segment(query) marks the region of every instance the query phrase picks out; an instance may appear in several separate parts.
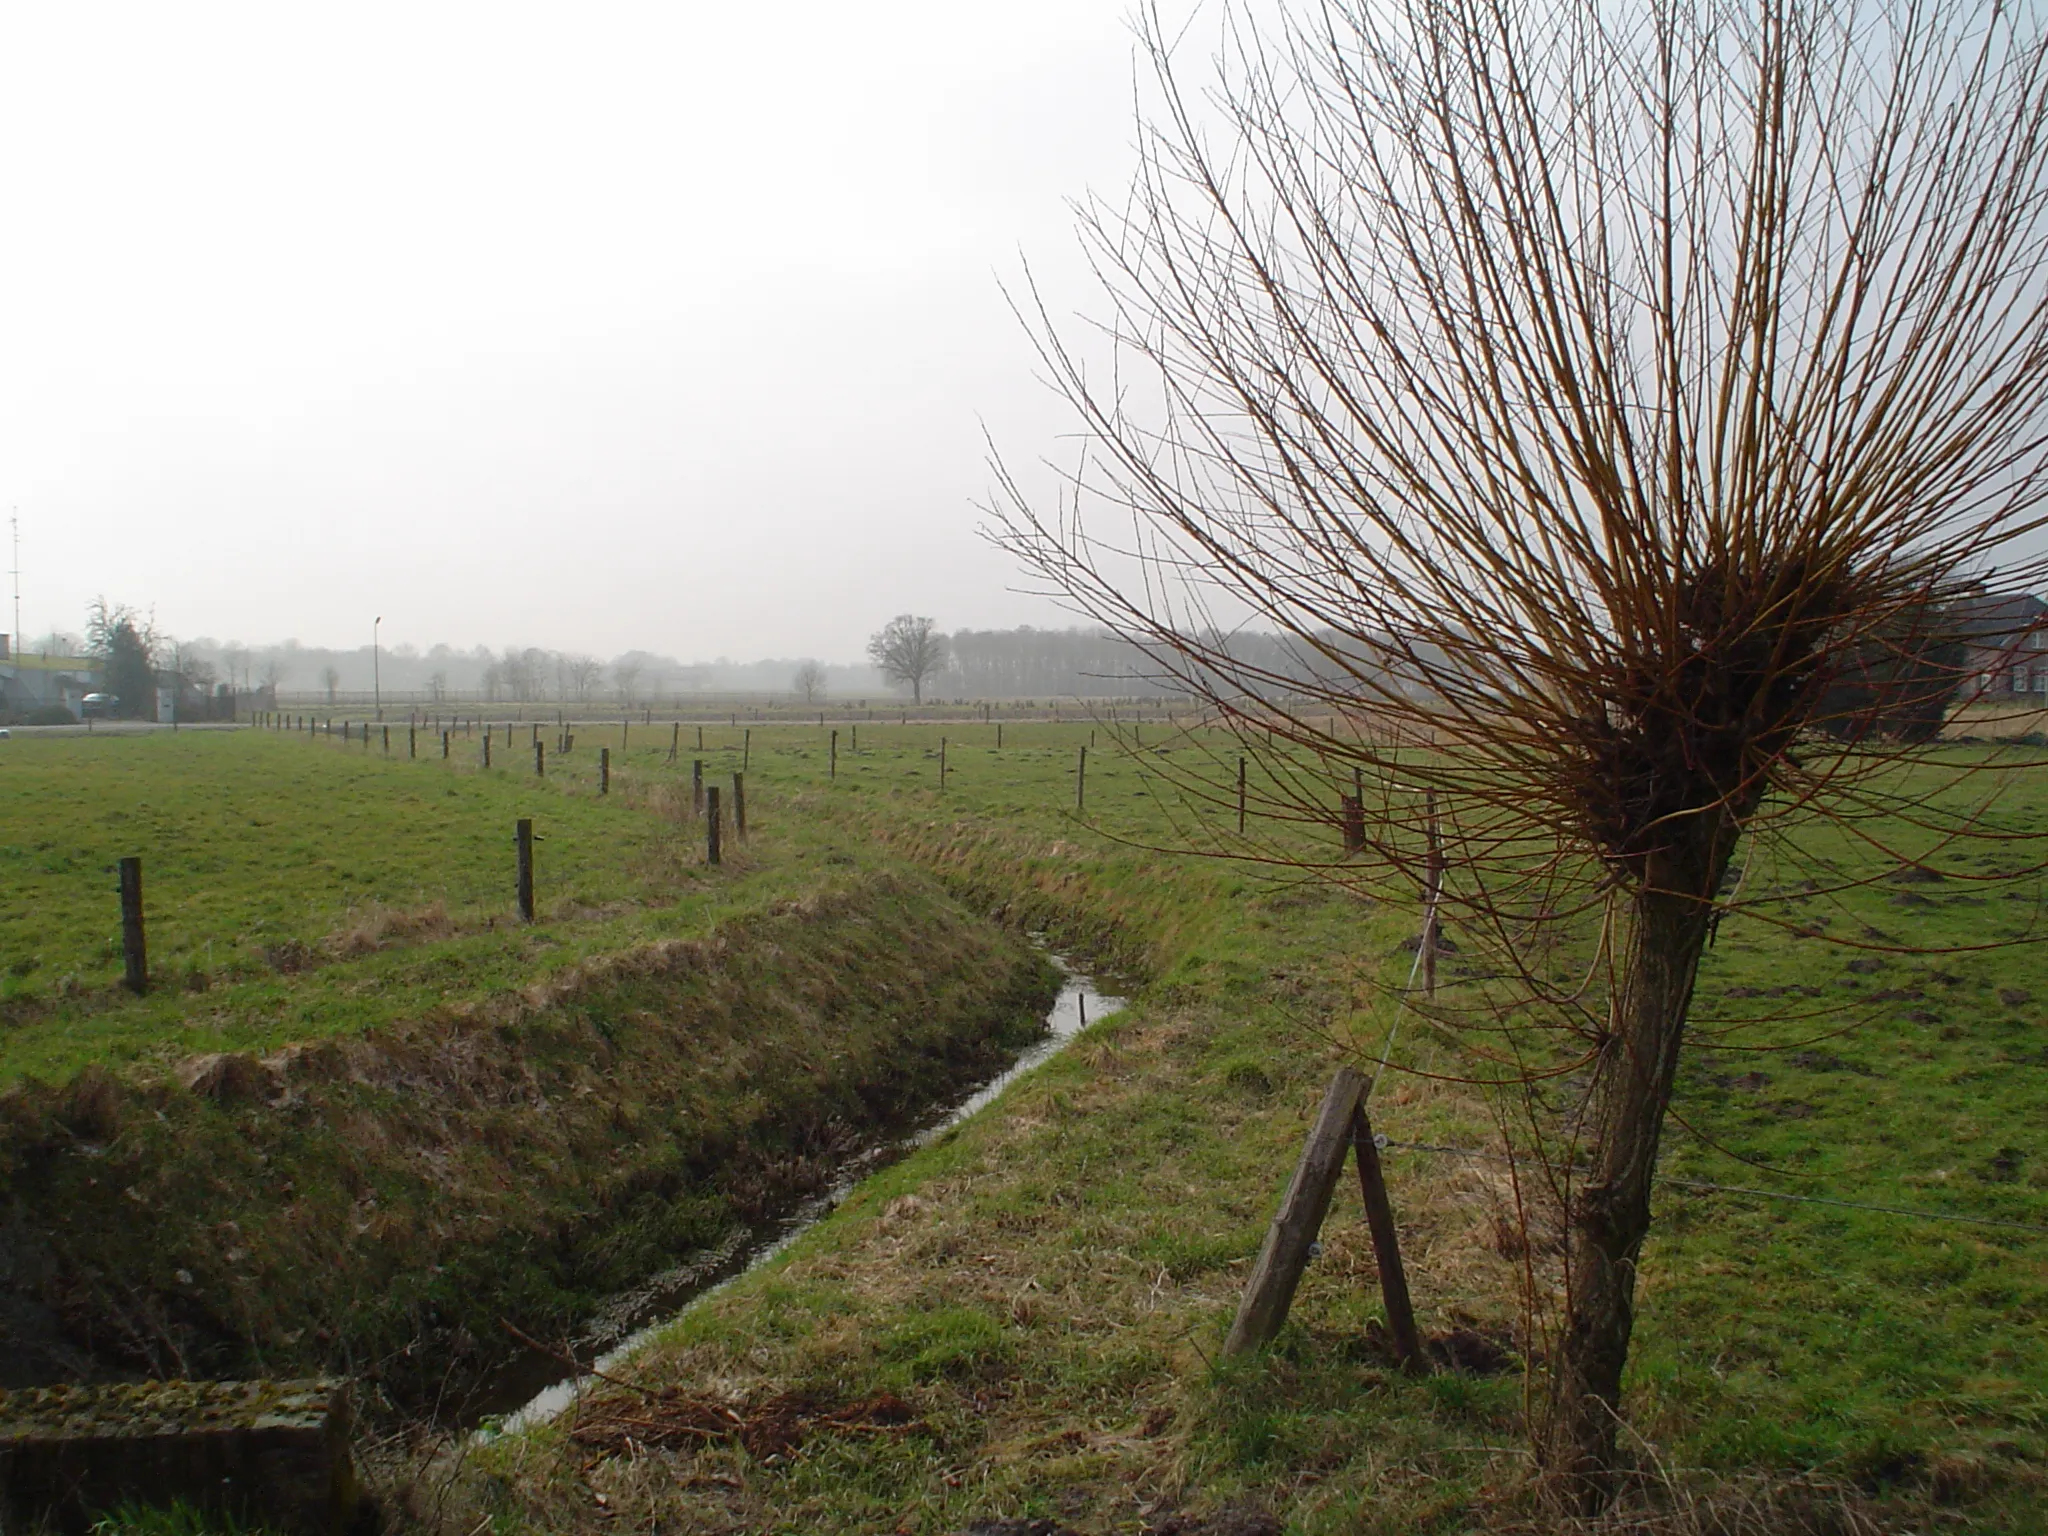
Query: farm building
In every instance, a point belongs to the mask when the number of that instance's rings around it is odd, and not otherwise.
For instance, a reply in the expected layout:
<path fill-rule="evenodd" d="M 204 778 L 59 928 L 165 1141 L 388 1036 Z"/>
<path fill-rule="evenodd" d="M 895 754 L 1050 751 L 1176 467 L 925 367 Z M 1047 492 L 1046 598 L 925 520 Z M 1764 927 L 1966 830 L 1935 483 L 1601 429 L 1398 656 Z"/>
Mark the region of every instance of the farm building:
<path fill-rule="evenodd" d="M 1980 599 L 1961 608 L 1959 628 L 1966 647 L 1964 695 L 1988 698 L 2048 694 L 2048 604 L 2030 593 Z"/>
<path fill-rule="evenodd" d="M 99 688 L 102 676 L 100 663 L 95 658 L 44 654 L 22 654 L 15 650 L 12 636 L 0 634 L 0 714 L 21 715 L 51 707 L 63 707 L 75 717 L 81 714 L 83 697 Z"/>

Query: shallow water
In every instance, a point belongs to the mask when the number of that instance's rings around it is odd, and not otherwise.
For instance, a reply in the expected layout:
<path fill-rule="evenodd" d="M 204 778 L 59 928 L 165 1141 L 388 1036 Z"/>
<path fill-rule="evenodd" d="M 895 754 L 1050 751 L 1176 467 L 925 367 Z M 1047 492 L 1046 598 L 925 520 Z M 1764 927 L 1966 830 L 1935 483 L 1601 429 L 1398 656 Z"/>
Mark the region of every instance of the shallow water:
<path fill-rule="evenodd" d="M 696 1302 L 771 1259 L 837 1206 L 864 1176 L 934 1139 L 983 1108 L 1015 1079 L 1046 1061 L 1090 1024 L 1125 1006 L 1123 998 L 1098 991 L 1095 981 L 1056 954 L 1049 956 L 1067 979 L 1045 1018 L 1049 1031 L 1017 1057 L 1010 1066 L 952 1105 L 937 1107 L 921 1126 L 904 1136 L 851 1159 L 829 1190 L 809 1199 L 782 1218 L 737 1232 L 723 1243 L 609 1301 L 586 1326 L 578 1353 L 597 1351 L 593 1369 L 607 1373 Z M 548 1356 L 532 1351 L 503 1370 L 483 1395 L 485 1412 L 504 1415 L 487 1425 L 485 1433 L 510 1432 L 551 1419 L 570 1404 L 587 1376 L 575 1376 Z"/>

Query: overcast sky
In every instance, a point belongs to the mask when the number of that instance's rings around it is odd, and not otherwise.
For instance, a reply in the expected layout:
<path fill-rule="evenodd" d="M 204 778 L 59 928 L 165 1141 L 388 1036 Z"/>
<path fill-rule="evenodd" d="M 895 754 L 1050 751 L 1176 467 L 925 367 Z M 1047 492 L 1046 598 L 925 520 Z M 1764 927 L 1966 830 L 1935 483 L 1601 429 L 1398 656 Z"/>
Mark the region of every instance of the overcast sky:
<path fill-rule="evenodd" d="M 583 650 L 856 658 L 868 633 L 899 610 L 933 614 L 944 627 L 1067 622 L 976 537 L 986 421 L 1009 458 L 1055 453 L 1069 419 L 1045 391 L 997 286 L 1027 254 L 1064 303 L 1084 298 L 1066 198 L 1123 187 L 1132 162 L 1130 0 L 724 4 L 92 4 L 9 5 L 0 39 L 0 502 L 21 517 L 22 630 L 79 629 L 94 594 L 137 605 L 177 635 L 359 645 L 380 613 L 385 643 L 534 644 Z"/>

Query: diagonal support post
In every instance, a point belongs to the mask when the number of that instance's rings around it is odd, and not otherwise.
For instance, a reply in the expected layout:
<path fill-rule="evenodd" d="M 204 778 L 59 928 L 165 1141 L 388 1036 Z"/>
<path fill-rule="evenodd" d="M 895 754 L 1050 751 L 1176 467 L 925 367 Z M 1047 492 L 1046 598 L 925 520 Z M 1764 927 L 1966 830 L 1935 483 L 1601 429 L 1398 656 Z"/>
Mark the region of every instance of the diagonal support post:
<path fill-rule="evenodd" d="M 1361 1189 L 1374 1248 L 1391 1337 L 1403 1368 L 1416 1373 L 1426 1368 L 1377 1147 L 1363 1105 L 1370 1083 L 1357 1071 L 1346 1066 L 1334 1074 L 1283 1200 L 1266 1236 L 1223 1350 L 1226 1357 L 1249 1353 L 1269 1343 L 1285 1321 L 1349 1153 L 1356 1151 Z"/>

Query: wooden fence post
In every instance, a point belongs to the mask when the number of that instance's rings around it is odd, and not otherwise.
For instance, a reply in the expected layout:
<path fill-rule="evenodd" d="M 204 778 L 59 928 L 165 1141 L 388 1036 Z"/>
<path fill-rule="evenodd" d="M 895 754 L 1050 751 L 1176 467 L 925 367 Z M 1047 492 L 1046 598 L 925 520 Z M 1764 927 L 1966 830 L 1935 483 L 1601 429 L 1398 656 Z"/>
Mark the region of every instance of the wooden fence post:
<path fill-rule="evenodd" d="M 491 736 L 487 729 L 482 738 L 482 747 L 481 766 L 485 769 L 491 768 Z"/>
<path fill-rule="evenodd" d="M 416 726 L 408 725 L 408 759 L 416 759 L 416 742 L 417 730 Z"/>
<path fill-rule="evenodd" d="M 608 795 L 610 771 L 610 751 L 608 747 L 600 749 L 599 764 L 599 792 L 601 796 Z"/>
<path fill-rule="evenodd" d="M 704 748 L 703 735 L 703 727 L 700 723 L 696 728 L 697 741 L 696 744 L 697 750 L 701 752 Z"/>
<path fill-rule="evenodd" d="M 836 779 L 836 769 L 838 734 L 837 730 L 833 730 L 830 734 L 828 778 Z"/>
<path fill-rule="evenodd" d="M 1346 854 L 1357 854 L 1364 851 L 1366 839 L 1362 800 L 1358 796 L 1344 795 L 1340 797 L 1342 830 L 1344 847 Z"/>
<path fill-rule="evenodd" d="M 147 970 L 143 904 L 141 862 L 140 857 L 124 857 L 119 860 L 119 885 L 124 963 L 124 983 L 131 992 L 140 995 L 147 990 Z"/>
<path fill-rule="evenodd" d="M 444 761 L 449 759 L 451 752 L 451 732 L 444 729 L 441 733 L 441 755 Z"/>
<path fill-rule="evenodd" d="M 1076 805 L 1077 815 L 1085 810 L 1085 782 L 1087 747 L 1083 746 L 1079 750 L 1077 773 Z"/>
<path fill-rule="evenodd" d="M 706 791 L 706 814 L 707 862 L 714 866 L 721 864 L 721 837 L 720 792 L 716 786 L 709 786 Z"/>
<path fill-rule="evenodd" d="M 1003 745 L 1003 726 L 1001 722 L 996 722 L 995 730 L 996 734 L 995 746 L 999 751 Z"/>
<path fill-rule="evenodd" d="M 680 721 L 673 723 L 671 748 L 666 760 L 669 764 L 677 761 L 679 753 L 680 729 Z"/>
<path fill-rule="evenodd" d="M 750 765 L 750 751 L 751 729 L 747 728 L 743 733 L 742 772 L 746 771 Z"/>
<path fill-rule="evenodd" d="M 745 840 L 747 836 L 746 804 L 744 786 L 744 774 L 736 771 L 732 776 L 732 787 L 735 831 L 740 839 Z"/>
<path fill-rule="evenodd" d="M 1351 1116 L 1350 1133 L 1356 1156 L 1362 1196 L 1374 1249 L 1390 1334 L 1404 1370 L 1420 1372 L 1425 1364 L 1377 1145 L 1361 1100 Z"/>
<path fill-rule="evenodd" d="M 946 787 L 947 770 L 948 766 L 947 757 L 947 739 L 942 736 L 940 744 L 939 761 L 939 789 L 943 792 Z"/>
<path fill-rule="evenodd" d="M 1285 1321 L 1303 1269 L 1327 1211 L 1350 1144 L 1353 1119 L 1366 1084 L 1359 1072 L 1344 1066 L 1333 1077 L 1294 1174 L 1266 1236 L 1223 1351 L 1226 1356 L 1247 1353 L 1269 1343 Z"/>
<path fill-rule="evenodd" d="M 545 772 L 544 759 L 544 744 L 536 735 L 532 743 L 534 762 L 534 770 L 537 777 L 544 777 Z"/>
<path fill-rule="evenodd" d="M 533 835 L 531 819 L 521 818 L 516 821 L 515 833 L 516 851 L 516 887 L 518 908 L 522 921 L 530 923 L 535 920 L 534 896 Z"/>
<path fill-rule="evenodd" d="M 702 759 L 697 759 L 692 762 L 692 814 L 698 816 L 703 815 L 705 802 L 705 790 Z"/>

